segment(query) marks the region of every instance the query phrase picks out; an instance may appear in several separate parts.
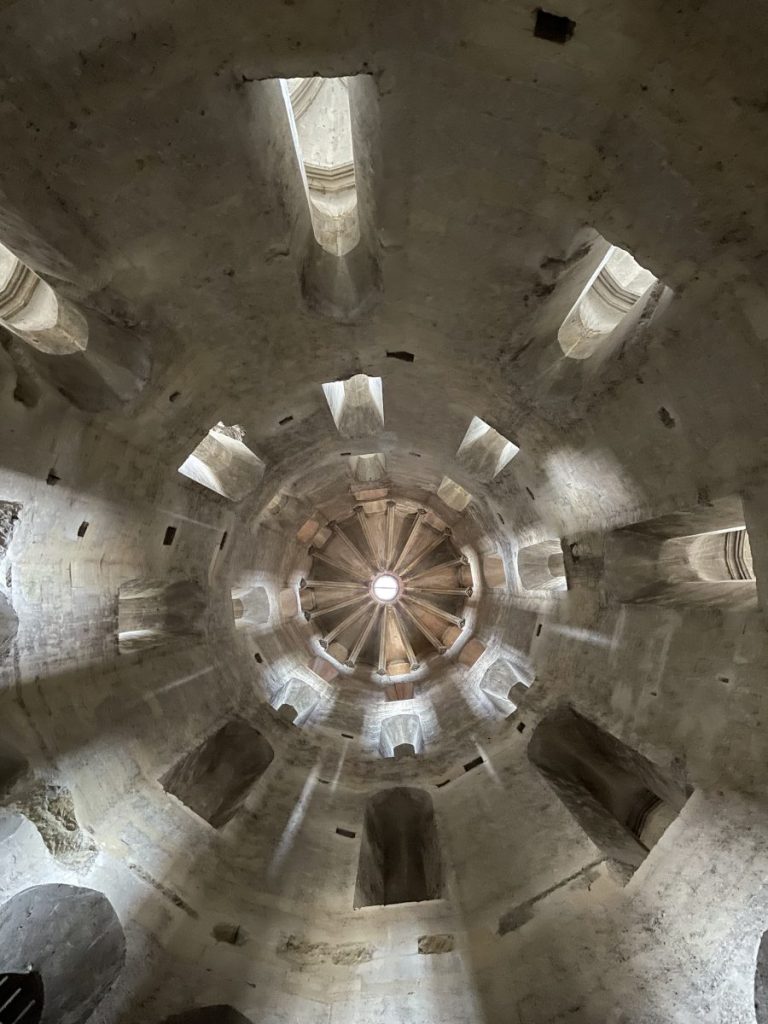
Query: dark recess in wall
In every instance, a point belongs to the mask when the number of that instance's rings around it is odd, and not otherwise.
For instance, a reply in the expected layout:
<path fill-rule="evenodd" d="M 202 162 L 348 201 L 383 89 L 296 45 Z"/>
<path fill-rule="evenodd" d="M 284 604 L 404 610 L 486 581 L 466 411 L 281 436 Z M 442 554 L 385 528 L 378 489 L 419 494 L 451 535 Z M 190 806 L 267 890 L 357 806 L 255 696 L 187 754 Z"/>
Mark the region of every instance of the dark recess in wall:
<path fill-rule="evenodd" d="M 534 35 L 538 38 L 564 45 L 573 36 L 575 28 L 575 22 L 565 16 L 557 15 L 538 8 L 535 13 Z"/>

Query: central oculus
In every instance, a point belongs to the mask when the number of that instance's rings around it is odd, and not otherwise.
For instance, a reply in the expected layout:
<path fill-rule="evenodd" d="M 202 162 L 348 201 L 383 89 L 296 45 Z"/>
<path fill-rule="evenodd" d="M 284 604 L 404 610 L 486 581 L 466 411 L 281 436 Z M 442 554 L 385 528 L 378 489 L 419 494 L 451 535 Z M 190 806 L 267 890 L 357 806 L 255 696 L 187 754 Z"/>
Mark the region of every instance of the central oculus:
<path fill-rule="evenodd" d="M 371 593 L 376 600 L 382 603 L 390 603 L 396 600 L 400 594 L 401 586 L 399 579 L 391 573 L 382 573 L 374 578 L 371 585 Z"/>

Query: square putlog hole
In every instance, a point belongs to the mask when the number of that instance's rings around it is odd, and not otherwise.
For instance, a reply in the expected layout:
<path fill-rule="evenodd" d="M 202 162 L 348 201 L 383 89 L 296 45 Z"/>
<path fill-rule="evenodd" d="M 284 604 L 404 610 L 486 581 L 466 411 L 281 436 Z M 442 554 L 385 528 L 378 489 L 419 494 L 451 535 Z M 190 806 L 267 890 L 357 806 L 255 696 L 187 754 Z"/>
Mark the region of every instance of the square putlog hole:
<path fill-rule="evenodd" d="M 552 42 L 563 45 L 573 37 L 576 23 L 566 16 L 557 15 L 537 8 L 534 30 L 534 36 Z"/>

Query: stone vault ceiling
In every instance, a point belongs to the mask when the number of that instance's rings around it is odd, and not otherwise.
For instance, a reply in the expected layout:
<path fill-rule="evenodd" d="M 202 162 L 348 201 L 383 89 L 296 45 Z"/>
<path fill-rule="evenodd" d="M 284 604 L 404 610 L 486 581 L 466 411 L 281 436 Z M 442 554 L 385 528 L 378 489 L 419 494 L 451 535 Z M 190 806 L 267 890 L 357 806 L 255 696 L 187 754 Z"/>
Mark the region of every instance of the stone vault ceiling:
<path fill-rule="evenodd" d="M 163 0 L 73 0 L 65 6 L 18 0 L 3 5 L 0 54 L 0 986 L 44 1024 L 376 1024 L 391 1019 L 423 1024 L 764 1024 L 768 1019 L 766 640 L 768 364 L 765 57 L 768 19 L 761 5 L 567 0 L 551 11 L 510 0 L 443 3 Z"/>

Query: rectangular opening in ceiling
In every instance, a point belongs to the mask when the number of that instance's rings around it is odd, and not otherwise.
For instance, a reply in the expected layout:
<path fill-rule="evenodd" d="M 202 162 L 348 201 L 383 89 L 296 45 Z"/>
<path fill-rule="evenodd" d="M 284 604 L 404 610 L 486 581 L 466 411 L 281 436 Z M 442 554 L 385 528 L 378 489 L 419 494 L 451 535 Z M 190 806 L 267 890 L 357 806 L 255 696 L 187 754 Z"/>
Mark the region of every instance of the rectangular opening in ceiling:
<path fill-rule="evenodd" d="M 163 544 L 165 546 L 169 546 L 173 544 L 177 530 L 177 528 L 172 526 L 168 526 L 165 531 L 164 535 Z"/>
<path fill-rule="evenodd" d="M 383 392 L 382 379 L 359 373 L 345 380 L 333 381 L 322 385 L 325 396 L 336 426 L 340 434 L 345 437 L 360 437 L 380 433 L 384 426 Z"/>
<path fill-rule="evenodd" d="M 339 835 L 346 838 L 356 838 L 356 832 L 345 828 L 337 827 L 335 831 Z"/>
<path fill-rule="evenodd" d="M 476 757 L 462 766 L 465 772 L 468 772 L 479 766 L 485 762 L 481 755 Z"/>
<path fill-rule="evenodd" d="M 564 356 L 575 359 L 585 359 L 595 353 L 657 282 L 657 278 L 638 263 L 630 253 L 615 246 L 608 246 L 602 260 L 587 281 L 585 286 L 558 331 L 558 341 Z"/>
<path fill-rule="evenodd" d="M 474 415 L 457 452 L 457 459 L 467 471 L 482 480 L 491 481 L 519 452 L 518 446 L 506 438 L 479 417 Z"/>
<path fill-rule="evenodd" d="M 207 435 L 179 467 L 179 472 L 200 485 L 233 501 L 238 501 L 250 494 L 258 485 L 264 473 L 264 463 L 244 444 L 245 431 L 239 425 L 228 426 L 220 422 L 209 430 Z"/>
<path fill-rule="evenodd" d="M 387 351 L 386 354 L 387 358 L 391 358 L 410 363 L 414 362 L 416 356 L 412 353 L 404 350 L 400 350 L 396 351 Z"/>
<path fill-rule="evenodd" d="M 358 200 L 348 78 L 311 77 L 280 80 L 294 144 L 307 196 L 315 239 L 324 250 L 332 255 L 343 256 L 356 247 L 360 239 Z"/>
<path fill-rule="evenodd" d="M 458 512 L 463 512 L 472 500 L 472 495 L 462 487 L 446 476 L 444 476 L 437 490 L 437 497 L 443 501 L 448 506 Z"/>
<path fill-rule="evenodd" d="M 78 528 L 77 534 L 78 538 L 83 538 L 85 535 L 89 526 L 88 521 L 83 521 Z"/>

